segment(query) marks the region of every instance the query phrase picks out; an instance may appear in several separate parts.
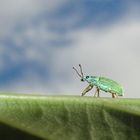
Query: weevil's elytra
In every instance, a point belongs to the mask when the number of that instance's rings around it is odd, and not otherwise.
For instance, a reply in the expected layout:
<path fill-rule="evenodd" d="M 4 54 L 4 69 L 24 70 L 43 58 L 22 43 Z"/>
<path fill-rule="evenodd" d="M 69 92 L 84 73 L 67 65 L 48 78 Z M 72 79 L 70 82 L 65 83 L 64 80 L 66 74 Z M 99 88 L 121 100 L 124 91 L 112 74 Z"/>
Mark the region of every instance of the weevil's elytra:
<path fill-rule="evenodd" d="M 105 77 L 89 76 L 84 76 L 82 69 L 82 67 L 79 63 L 80 70 L 80 74 L 74 66 L 73 68 L 79 76 L 80 78 L 81 76 L 81 81 L 83 82 L 85 81 L 89 83 L 89 86 L 83 91 L 81 96 L 83 96 L 95 86 L 96 87 L 96 91 L 94 95 L 96 98 L 96 93 L 98 98 L 99 96 L 99 94 L 100 90 L 111 93 L 112 94 L 112 98 L 118 97 L 119 96 L 123 96 L 123 88 L 120 84 L 113 80 Z"/>

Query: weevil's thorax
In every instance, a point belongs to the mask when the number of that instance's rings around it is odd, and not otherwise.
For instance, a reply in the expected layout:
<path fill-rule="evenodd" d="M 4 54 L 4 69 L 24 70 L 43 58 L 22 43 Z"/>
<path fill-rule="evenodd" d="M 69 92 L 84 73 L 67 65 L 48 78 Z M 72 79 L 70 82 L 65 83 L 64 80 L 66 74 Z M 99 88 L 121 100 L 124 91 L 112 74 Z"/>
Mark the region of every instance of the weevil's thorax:
<path fill-rule="evenodd" d="M 95 85 L 95 87 L 98 83 L 99 79 L 99 77 L 95 76 L 87 76 L 82 79 L 85 81 L 86 81 L 91 85 Z"/>

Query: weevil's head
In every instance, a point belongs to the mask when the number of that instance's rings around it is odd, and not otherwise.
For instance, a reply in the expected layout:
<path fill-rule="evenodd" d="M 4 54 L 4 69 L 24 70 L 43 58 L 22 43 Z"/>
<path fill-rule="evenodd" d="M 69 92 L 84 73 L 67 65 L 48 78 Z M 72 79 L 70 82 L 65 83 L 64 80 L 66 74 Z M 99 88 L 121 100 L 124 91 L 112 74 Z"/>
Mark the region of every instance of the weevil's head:
<path fill-rule="evenodd" d="M 90 77 L 92 76 L 84 76 L 86 77 L 82 77 L 81 80 L 83 82 L 88 81 L 86 82 L 90 83 Z"/>
<path fill-rule="evenodd" d="M 86 77 L 82 77 L 81 80 L 82 82 L 87 81 L 89 84 L 91 80 L 91 76 L 84 76 Z"/>
<path fill-rule="evenodd" d="M 88 81 L 86 82 L 91 83 L 92 77 L 93 76 L 84 76 L 82 69 L 82 67 L 79 63 L 80 71 L 80 73 L 78 72 L 76 68 L 73 67 L 73 68 L 79 76 L 80 77 L 82 82 Z"/>
<path fill-rule="evenodd" d="M 82 82 L 87 81 L 87 82 L 90 81 L 90 76 L 84 76 L 86 77 L 82 77 L 81 80 Z"/>
<path fill-rule="evenodd" d="M 82 82 L 86 81 L 87 82 L 92 85 L 96 85 L 99 79 L 99 77 L 93 76 L 84 76 L 81 65 L 79 64 L 80 69 L 80 73 L 78 72 L 76 68 L 73 67 L 73 68 L 79 76 L 80 77 Z"/>
<path fill-rule="evenodd" d="M 82 67 L 79 63 L 80 70 L 80 74 L 78 71 L 74 66 L 73 68 L 81 79 L 82 82 L 86 81 L 86 79 L 87 75 L 85 78 L 82 70 Z"/>

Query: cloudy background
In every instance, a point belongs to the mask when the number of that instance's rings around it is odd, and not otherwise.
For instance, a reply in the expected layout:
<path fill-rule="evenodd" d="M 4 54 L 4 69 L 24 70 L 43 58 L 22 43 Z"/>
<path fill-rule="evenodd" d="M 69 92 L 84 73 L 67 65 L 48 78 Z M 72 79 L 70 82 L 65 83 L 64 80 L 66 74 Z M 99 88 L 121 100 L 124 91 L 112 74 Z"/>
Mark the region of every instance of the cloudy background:
<path fill-rule="evenodd" d="M 124 86 L 125 92 L 125 97 L 136 98 L 140 97 L 140 16 L 140 4 L 139 0 L 61 0 L 1 0 L 0 3 L 0 91 L 32 94 L 61 95 L 80 95 L 81 91 L 87 86 L 87 83 L 82 83 L 72 68 L 73 66 L 77 67 L 80 62 L 82 64 L 85 75 L 91 75 L 106 76 L 119 82 Z M 108 94 L 101 92 L 101 96 L 110 96 Z M 94 88 L 88 95 L 92 95 L 95 90 Z"/>

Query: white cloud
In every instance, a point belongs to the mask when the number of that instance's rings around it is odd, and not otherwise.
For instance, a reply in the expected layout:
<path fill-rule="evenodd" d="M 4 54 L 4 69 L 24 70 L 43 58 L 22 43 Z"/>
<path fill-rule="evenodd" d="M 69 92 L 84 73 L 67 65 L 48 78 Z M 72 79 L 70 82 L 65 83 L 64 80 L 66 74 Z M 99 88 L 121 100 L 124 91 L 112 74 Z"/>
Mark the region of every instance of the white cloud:
<path fill-rule="evenodd" d="M 64 0 L 51 0 L 53 1 L 48 0 L 44 1 L 44 0 L 11 0 L 1 0 L 0 3 L 0 32 L 1 30 L 0 36 L 1 38 L 7 36 L 7 34 L 11 34 L 13 30 L 13 28 L 19 24 L 19 23 L 24 25 L 27 22 L 31 20 L 36 17 L 44 11 L 46 14 L 46 15 L 64 2 Z"/>

